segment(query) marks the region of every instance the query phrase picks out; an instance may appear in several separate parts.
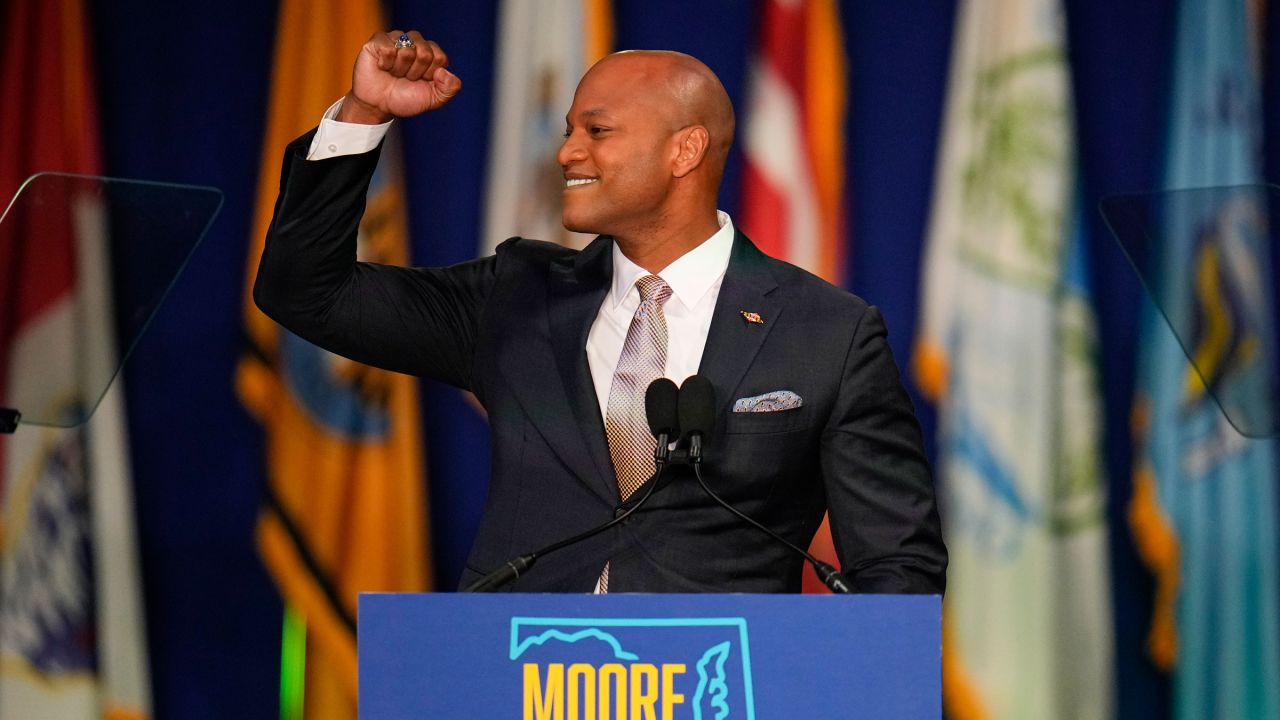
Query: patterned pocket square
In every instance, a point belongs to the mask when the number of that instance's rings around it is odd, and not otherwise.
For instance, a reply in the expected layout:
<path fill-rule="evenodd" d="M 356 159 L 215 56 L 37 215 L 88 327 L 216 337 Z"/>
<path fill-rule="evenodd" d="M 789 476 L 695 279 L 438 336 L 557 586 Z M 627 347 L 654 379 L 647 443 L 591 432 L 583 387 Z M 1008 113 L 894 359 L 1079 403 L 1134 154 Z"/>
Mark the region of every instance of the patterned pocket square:
<path fill-rule="evenodd" d="M 774 412 L 793 409 L 801 407 L 803 403 L 801 396 L 789 390 L 779 390 L 752 397 L 741 398 L 735 401 L 732 412 L 737 413 Z"/>

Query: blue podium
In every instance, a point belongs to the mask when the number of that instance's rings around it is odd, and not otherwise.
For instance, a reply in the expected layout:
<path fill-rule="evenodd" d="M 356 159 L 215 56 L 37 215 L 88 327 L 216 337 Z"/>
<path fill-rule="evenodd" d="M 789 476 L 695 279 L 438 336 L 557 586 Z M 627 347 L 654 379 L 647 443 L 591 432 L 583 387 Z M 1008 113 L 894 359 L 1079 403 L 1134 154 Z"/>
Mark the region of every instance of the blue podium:
<path fill-rule="evenodd" d="M 359 602 L 359 717 L 368 720 L 415 718 L 514 718 L 526 720 L 776 720 L 830 718 L 939 718 L 941 714 L 941 602 L 939 596 L 677 595 L 363 594 Z"/>

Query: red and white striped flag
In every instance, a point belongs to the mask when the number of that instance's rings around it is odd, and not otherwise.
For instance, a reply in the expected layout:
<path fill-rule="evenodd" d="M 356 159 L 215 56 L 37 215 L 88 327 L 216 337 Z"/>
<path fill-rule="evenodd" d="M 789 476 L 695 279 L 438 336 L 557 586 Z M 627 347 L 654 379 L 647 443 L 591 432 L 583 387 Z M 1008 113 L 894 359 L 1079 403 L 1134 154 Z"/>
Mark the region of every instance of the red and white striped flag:
<path fill-rule="evenodd" d="M 834 283 L 840 282 L 844 259 L 844 125 L 846 101 L 846 60 L 838 11 L 834 0 L 767 0 L 763 3 L 759 38 L 750 69 L 750 102 L 744 124 L 745 157 L 740 226 L 765 253 L 794 263 Z"/>
<path fill-rule="evenodd" d="M 150 715 L 149 687 L 122 387 L 117 381 L 97 405 L 96 420 L 69 430 L 24 426 L 0 441 L 0 670 L 0 718 L 96 718 L 137 720 Z M 98 399 L 96 395 L 117 364 L 112 344 L 110 263 L 106 255 L 106 210 L 92 183 L 53 182 L 44 185 L 90 190 L 45 193 L 39 207 L 19 203 L 8 209 L 0 233 L 0 405 L 14 405 L 32 418 L 78 417 Z M 102 174 L 90 37 L 81 1 L 22 0 L 4 4 L 0 24 L 0 92 L 8 100 L 0 106 L 0 202 L 9 200 L 27 175 L 40 171 Z M 47 52 L 48 36 L 60 38 L 57 52 Z M 36 216 L 41 230 L 28 231 Z"/>
<path fill-rule="evenodd" d="M 766 0 L 762 5 L 757 46 L 750 65 L 749 107 L 744 120 L 744 173 L 738 225 L 767 254 L 789 261 L 838 285 L 842 278 L 845 254 L 844 167 L 844 125 L 846 106 L 846 59 L 838 9 L 834 0 Z M 837 564 L 828 525 L 825 520 L 810 550 L 827 562 Z M 804 575 L 805 592 L 826 592 L 826 588 L 810 573 Z"/>

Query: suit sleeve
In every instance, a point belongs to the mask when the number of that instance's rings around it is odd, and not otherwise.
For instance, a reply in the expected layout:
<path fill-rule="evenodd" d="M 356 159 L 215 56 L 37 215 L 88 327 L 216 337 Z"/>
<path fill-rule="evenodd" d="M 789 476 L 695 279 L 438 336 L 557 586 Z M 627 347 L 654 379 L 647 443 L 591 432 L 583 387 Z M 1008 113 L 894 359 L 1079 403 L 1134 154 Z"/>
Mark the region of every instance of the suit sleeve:
<path fill-rule="evenodd" d="M 941 533 L 932 478 L 924 453 L 921 432 L 889 348 L 882 316 L 876 307 L 866 308 L 846 354 L 838 400 L 822 436 L 821 462 L 835 546 L 844 572 L 857 592 L 894 593 L 943 593 L 947 556 Z"/>
<path fill-rule="evenodd" d="M 356 259 L 357 232 L 365 206 L 365 196 L 381 151 L 314 161 L 305 160 L 313 131 L 291 143 L 286 150 L 277 200 L 254 287 L 254 301 L 264 313 L 304 339 L 347 358 L 390 370 L 435 378 L 466 389 L 472 389 L 474 351 L 480 315 L 496 274 L 497 258 L 491 257 L 445 268 L 408 268 L 360 262 Z"/>

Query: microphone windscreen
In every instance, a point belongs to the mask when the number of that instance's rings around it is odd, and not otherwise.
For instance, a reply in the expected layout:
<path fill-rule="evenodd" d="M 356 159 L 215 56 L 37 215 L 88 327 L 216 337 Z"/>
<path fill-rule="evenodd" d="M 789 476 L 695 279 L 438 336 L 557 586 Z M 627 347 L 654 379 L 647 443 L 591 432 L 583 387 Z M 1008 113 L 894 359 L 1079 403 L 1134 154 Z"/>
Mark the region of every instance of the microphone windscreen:
<path fill-rule="evenodd" d="M 679 392 L 678 405 L 679 424 L 685 436 L 701 434 L 704 439 L 710 437 L 714 428 L 715 414 L 715 402 L 713 385 L 705 376 L 693 375 L 686 379 L 682 384 Z"/>
<path fill-rule="evenodd" d="M 663 433 L 673 439 L 679 435 L 679 420 L 677 404 L 678 390 L 674 382 L 667 378 L 661 377 L 652 382 L 648 387 L 645 394 L 645 405 L 646 415 L 650 431 L 655 437 Z"/>

